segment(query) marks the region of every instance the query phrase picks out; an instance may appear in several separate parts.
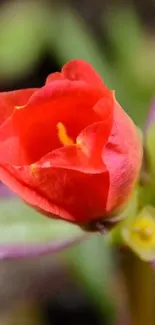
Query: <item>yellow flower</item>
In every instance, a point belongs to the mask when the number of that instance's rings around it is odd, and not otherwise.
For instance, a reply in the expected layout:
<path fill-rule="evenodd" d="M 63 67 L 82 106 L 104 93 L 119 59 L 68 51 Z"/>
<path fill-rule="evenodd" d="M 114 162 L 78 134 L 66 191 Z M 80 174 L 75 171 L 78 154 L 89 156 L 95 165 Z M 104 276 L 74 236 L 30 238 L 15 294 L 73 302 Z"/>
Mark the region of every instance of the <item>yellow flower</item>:
<path fill-rule="evenodd" d="M 125 244 L 131 249 L 142 259 L 147 261 L 151 261 L 155 259 L 155 209 L 151 207 L 145 207 L 137 217 L 130 219 L 128 219 L 128 222 L 124 222 L 121 233 Z"/>

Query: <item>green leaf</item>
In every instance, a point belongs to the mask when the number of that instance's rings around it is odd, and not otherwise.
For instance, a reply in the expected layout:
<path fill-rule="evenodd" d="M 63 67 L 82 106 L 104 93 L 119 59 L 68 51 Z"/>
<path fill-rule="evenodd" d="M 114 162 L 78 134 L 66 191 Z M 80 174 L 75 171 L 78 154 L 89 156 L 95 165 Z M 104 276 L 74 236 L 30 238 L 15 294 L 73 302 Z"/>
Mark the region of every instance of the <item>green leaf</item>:
<path fill-rule="evenodd" d="M 155 124 L 153 124 L 147 131 L 145 142 L 146 150 L 147 157 L 148 167 L 150 169 L 151 175 L 152 173 L 154 177 L 155 175 Z"/>
<path fill-rule="evenodd" d="M 54 252 L 75 242 L 86 236 L 84 232 L 80 227 L 64 221 L 53 219 L 48 218 L 40 214 L 33 209 L 28 206 L 21 201 L 14 199 L 4 200 L 0 202 L 0 256 L 4 257 L 7 256 L 14 256 L 31 255 L 39 255 L 39 248 L 41 253 L 51 252 L 54 251 Z"/>
<path fill-rule="evenodd" d="M 113 259 L 113 255 L 111 250 L 109 246 L 104 239 L 104 235 L 96 234 L 91 237 L 86 241 L 75 247 L 66 252 L 65 255 L 69 259 L 70 265 L 74 270 L 73 274 L 76 276 L 86 289 L 88 296 L 96 306 L 101 312 L 108 309 L 110 318 L 108 324 L 114 316 L 115 308 L 115 299 L 111 300 L 111 295 L 113 295 L 112 287 L 111 283 L 113 276 L 112 276 L 114 269 Z"/>
<path fill-rule="evenodd" d="M 52 32 L 47 34 L 47 40 L 50 52 L 55 51 L 57 57 L 61 65 L 70 60 L 77 59 L 82 59 L 87 61 L 93 65 L 93 66 L 103 78 L 107 84 L 112 85 L 112 78 L 113 80 L 111 69 L 105 57 L 104 53 L 101 52 L 98 46 L 92 31 L 89 28 L 89 30 L 84 22 L 79 15 L 67 8 L 59 8 L 59 10 L 54 10 L 52 16 L 49 21 L 49 29 Z"/>
<path fill-rule="evenodd" d="M 123 65 L 127 60 L 131 61 L 130 57 L 133 57 L 133 53 L 134 55 L 137 47 L 141 45 L 142 35 L 142 31 L 140 22 L 133 8 L 121 8 L 121 9 L 116 8 L 113 10 L 109 11 L 109 12 L 106 17 L 106 22 L 107 32 L 112 43 L 112 44 L 115 48 L 115 54 L 117 55 L 118 59 L 123 60 Z"/>
<path fill-rule="evenodd" d="M 113 71 L 118 77 L 119 83 L 114 88 L 119 90 L 117 92 L 121 103 L 125 109 L 138 125 L 142 126 L 144 124 L 146 116 L 146 107 L 148 106 L 150 99 L 153 95 L 154 91 L 155 78 L 154 59 L 154 39 L 149 35 L 147 35 L 140 22 L 135 12 L 132 8 L 114 8 L 105 17 L 106 21 L 107 33 L 109 37 L 109 41 L 113 50 L 113 59 L 111 64 L 114 68 Z M 105 19 L 104 24 L 105 26 Z"/>
<path fill-rule="evenodd" d="M 44 30 L 42 27 L 46 20 L 46 14 L 44 9 L 41 4 L 29 3 L 28 5 L 24 2 L 20 2 L 11 2 L 3 6 L 0 12 L 0 66 L 1 76 L 5 77 L 14 78 L 18 77 L 22 73 L 29 72 L 37 63 L 43 48 L 43 34 Z"/>

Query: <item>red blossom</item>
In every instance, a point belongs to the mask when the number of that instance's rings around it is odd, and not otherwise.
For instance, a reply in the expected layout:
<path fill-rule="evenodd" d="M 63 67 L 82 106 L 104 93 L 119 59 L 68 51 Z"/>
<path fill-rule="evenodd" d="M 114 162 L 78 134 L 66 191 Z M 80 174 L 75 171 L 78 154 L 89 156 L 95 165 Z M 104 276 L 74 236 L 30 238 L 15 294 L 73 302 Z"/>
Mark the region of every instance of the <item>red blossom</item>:
<path fill-rule="evenodd" d="M 39 89 L 27 89 L 11 92 L 0 93 L 0 179 L 6 184 L 24 200 L 31 205 L 52 217 L 53 214 L 63 219 L 78 223 L 83 223 L 109 216 L 126 202 L 136 182 L 140 169 L 142 157 L 142 148 L 136 126 L 120 106 L 114 97 L 114 93 L 106 87 L 99 76 L 88 63 L 81 60 L 69 61 L 62 69 L 62 73 L 57 72 L 48 76 L 45 86 Z"/>

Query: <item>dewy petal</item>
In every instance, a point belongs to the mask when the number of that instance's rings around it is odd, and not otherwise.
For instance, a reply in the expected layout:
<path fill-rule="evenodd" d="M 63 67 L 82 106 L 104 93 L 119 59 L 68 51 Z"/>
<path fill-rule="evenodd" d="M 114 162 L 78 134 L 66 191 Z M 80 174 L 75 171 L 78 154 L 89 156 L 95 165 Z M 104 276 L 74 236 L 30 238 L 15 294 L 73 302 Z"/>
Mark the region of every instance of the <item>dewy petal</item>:
<path fill-rule="evenodd" d="M 15 110 L 10 119 L 7 120 L 0 129 L 0 163 L 8 163 L 16 165 L 29 164 L 39 160 L 42 157 L 49 152 L 62 146 L 58 138 L 56 125 L 59 122 L 63 123 L 67 129 L 68 134 L 74 141 L 82 129 L 83 129 L 94 122 L 101 120 L 100 116 L 93 110 L 93 107 L 98 100 L 102 97 L 102 90 L 91 87 L 82 82 L 73 82 L 64 80 L 51 83 L 37 91 L 30 99 L 27 105 L 20 109 Z"/>
<path fill-rule="evenodd" d="M 127 114 L 123 110 L 120 105 L 116 102 L 115 104 L 113 125 L 111 135 L 109 138 L 108 142 L 103 151 L 103 159 L 106 165 L 110 175 L 110 186 L 107 204 L 107 212 L 119 206 L 127 199 L 130 194 L 133 187 L 138 176 L 141 165 L 142 155 L 142 145 L 140 139 L 139 134 L 134 124 Z"/>
<path fill-rule="evenodd" d="M 0 95 L 0 125 L 12 114 L 15 108 L 15 107 L 25 105 L 29 99 L 32 95 L 37 89 L 22 89 L 24 90 L 19 90 L 7 92 L 1 92 Z"/>
<path fill-rule="evenodd" d="M 42 213 L 52 217 L 56 216 L 66 220 L 78 223 L 83 223 L 100 218 L 105 215 L 107 198 L 109 186 L 109 172 L 94 175 L 86 174 L 72 170 L 68 170 L 61 168 L 35 168 L 33 169 L 29 166 L 16 167 L 12 166 L 0 166 L 0 179 L 6 184 L 17 194 L 19 194 L 22 199 L 37 209 L 39 209 Z"/>

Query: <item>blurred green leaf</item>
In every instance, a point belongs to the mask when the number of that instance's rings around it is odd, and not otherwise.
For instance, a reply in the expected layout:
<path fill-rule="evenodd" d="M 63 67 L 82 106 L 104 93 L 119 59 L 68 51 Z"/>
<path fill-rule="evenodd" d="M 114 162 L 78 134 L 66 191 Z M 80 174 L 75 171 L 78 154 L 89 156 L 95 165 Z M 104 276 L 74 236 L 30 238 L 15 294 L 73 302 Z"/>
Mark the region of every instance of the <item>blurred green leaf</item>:
<path fill-rule="evenodd" d="M 25 204 L 21 201 L 16 199 L 0 200 L 0 244 L 28 244 L 47 243 L 47 241 L 54 239 L 64 239 L 73 238 L 80 235 L 84 232 L 77 226 L 67 222 L 59 220 L 47 218 Z"/>
<path fill-rule="evenodd" d="M 115 48 L 115 55 L 121 60 L 122 64 L 122 65 L 126 64 L 127 60 L 131 60 L 131 56 L 133 59 L 133 53 L 138 48 L 141 43 L 142 38 L 142 34 L 141 25 L 135 11 L 131 8 L 128 7 L 123 9 L 118 7 L 116 9 L 114 6 L 113 10 L 110 10 L 106 17 L 105 16 L 107 32 L 112 43 Z M 123 59 L 124 61 L 123 63 L 122 61 Z"/>
<path fill-rule="evenodd" d="M 154 205 L 155 201 L 155 188 L 153 188 L 153 184 L 152 184 L 149 182 L 147 183 L 143 186 L 139 186 L 139 208 L 142 208 L 146 206 L 147 205 Z"/>
<path fill-rule="evenodd" d="M 46 13 L 43 7 L 40 3 L 35 3 L 14 1 L 12 2 L 8 2 L 1 8 L 0 15 L 0 66 L 1 76 L 7 77 L 12 78 L 11 77 L 15 78 L 19 75 L 26 72 L 30 73 L 30 70 L 34 68 L 39 58 L 42 51 L 43 45 L 43 39 L 44 31 L 43 27 L 46 20 Z"/>
<path fill-rule="evenodd" d="M 112 253 L 103 236 L 99 235 L 94 235 L 84 242 L 66 252 L 65 255 L 69 258 L 70 264 L 74 269 L 74 273 L 79 279 L 80 283 L 82 282 L 86 289 L 90 298 L 96 305 L 102 313 L 105 309 L 109 311 L 109 321 L 113 319 L 115 311 L 115 304 L 116 302 L 113 295 L 113 286 L 111 282 L 113 277 L 112 275 L 113 271 L 113 264 L 112 257 L 113 259 Z M 110 299 L 113 298 L 113 301 Z"/>
<path fill-rule="evenodd" d="M 64 7 L 54 10 L 51 19 L 49 19 L 49 29 L 52 33 L 48 33 L 47 38 L 49 49 L 53 53 L 54 50 L 61 65 L 65 63 L 66 61 L 76 59 L 83 59 L 91 63 L 98 72 L 100 74 L 107 84 L 112 84 L 112 75 L 110 67 L 107 62 L 104 53 L 101 52 L 98 46 L 94 36 L 92 30 L 88 29 L 84 22 L 76 13 L 65 7 Z"/>
<path fill-rule="evenodd" d="M 147 131 L 145 142 L 145 145 L 147 157 L 148 167 L 152 175 L 155 176 L 155 124 L 153 124 Z"/>
<path fill-rule="evenodd" d="M 106 25 L 107 31 L 113 52 L 113 60 L 112 65 L 119 81 L 119 86 L 116 85 L 116 90 L 118 87 L 118 96 L 122 105 L 125 109 L 138 125 L 143 126 L 146 116 L 146 109 L 154 92 L 155 77 L 154 60 L 154 51 L 155 45 L 154 38 L 146 34 L 133 8 L 114 8 L 107 14 L 106 21 Z"/>

